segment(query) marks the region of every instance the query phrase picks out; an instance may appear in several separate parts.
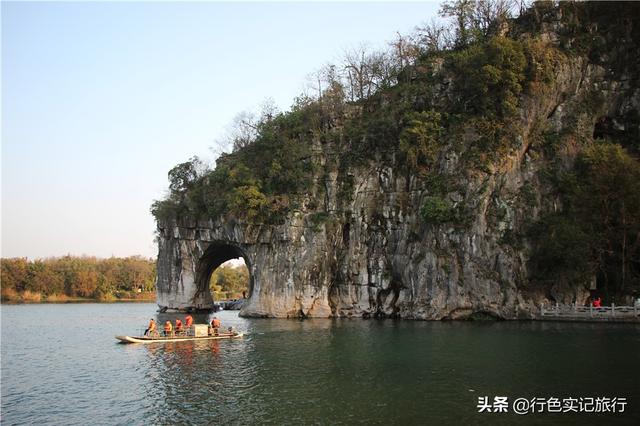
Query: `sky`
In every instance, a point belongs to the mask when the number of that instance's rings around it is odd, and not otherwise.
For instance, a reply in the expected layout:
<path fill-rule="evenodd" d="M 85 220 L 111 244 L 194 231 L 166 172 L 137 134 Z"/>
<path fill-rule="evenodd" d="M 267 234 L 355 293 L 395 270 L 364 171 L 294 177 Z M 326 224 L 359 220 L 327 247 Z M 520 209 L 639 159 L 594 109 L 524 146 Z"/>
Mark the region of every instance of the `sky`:
<path fill-rule="evenodd" d="M 212 164 L 218 152 L 216 141 L 222 140 L 234 117 L 242 111 L 255 109 L 270 97 L 283 112 L 289 109 L 295 97 L 307 89 L 310 74 L 328 62 L 337 63 L 345 50 L 364 44 L 376 49 L 394 38 L 397 31 L 405 35 L 437 14 L 437 2 L 256 2 L 52 2 L 1 2 L 1 155 L 1 257 L 44 258 L 69 254 L 103 257 L 140 255 L 153 258 L 158 254 L 154 239 L 155 223 L 149 211 L 152 201 L 164 197 L 168 186 L 167 171 L 196 154 Z"/>

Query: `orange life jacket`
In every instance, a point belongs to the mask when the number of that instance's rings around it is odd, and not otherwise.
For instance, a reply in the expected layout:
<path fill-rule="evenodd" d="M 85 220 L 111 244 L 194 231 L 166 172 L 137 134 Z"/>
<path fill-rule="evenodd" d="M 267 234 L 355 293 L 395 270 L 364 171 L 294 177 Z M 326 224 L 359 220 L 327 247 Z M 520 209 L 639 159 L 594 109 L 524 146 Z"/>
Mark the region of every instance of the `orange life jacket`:
<path fill-rule="evenodd" d="M 181 320 L 177 319 L 176 318 L 175 325 L 175 329 L 178 330 L 182 329 L 182 324 Z"/>
<path fill-rule="evenodd" d="M 164 331 L 168 331 L 168 332 L 172 331 L 173 328 L 171 323 L 170 321 L 166 321 L 164 328 Z"/>
<path fill-rule="evenodd" d="M 212 327 L 215 328 L 220 328 L 221 324 L 220 320 L 216 318 L 212 320 Z"/>
<path fill-rule="evenodd" d="M 149 324 L 148 329 L 151 331 L 156 329 L 156 325 L 155 321 L 151 320 Z"/>
<path fill-rule="evenodd" d="M 186 327 L 190 327 L 191 326 L 193 321 L 193 317 L 191 315 L 187 315 L 185 319 Z"/>

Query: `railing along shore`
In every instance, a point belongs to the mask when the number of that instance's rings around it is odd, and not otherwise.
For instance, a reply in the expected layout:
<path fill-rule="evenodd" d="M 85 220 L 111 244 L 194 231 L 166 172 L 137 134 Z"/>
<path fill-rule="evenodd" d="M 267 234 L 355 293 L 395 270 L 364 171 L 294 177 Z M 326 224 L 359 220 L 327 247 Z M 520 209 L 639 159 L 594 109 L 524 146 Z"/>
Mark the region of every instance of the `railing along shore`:
<path fill-rule="evenodd" d="M 575 303 L 571 305 L 561 305 L 557 303 L 550 305 L 541 304 L 541 319 L 548 319 L 584 320 L 623 321 L 640 321 L 640 307 L 636 306 L 614 306 L 616 305 L 598 307 L 588 306 L 579 306 Z"/>

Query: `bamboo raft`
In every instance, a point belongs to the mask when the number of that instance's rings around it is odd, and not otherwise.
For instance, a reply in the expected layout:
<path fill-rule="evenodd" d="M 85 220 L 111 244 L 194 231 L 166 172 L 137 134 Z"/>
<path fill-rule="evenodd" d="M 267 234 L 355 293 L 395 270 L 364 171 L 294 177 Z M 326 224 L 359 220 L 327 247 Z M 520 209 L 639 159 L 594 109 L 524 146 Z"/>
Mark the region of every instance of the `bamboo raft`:
<path fill-rule="evenodd" d="M 184 331 L 167 335 L 162 335 L 156 332 L 152 335 L 133 336 L 123 335 L 114 336 L 118 341 L 125 344 L 136 343 L 148 344 L 151 343 L 162 343 L 188 341 L 212 340 L 233 339 L 242 338 L 244 333 L 233 331 L 226 332 L 226 333 L 211 329 L 207 324 L 196 324 Z"/>

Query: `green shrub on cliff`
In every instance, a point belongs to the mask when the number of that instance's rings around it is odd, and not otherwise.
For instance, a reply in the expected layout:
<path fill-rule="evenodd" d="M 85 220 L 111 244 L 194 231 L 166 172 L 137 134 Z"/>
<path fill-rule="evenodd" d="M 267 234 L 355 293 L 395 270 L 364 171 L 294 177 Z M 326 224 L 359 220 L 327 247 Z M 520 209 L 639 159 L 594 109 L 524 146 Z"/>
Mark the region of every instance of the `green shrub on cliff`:
<path fill-rule="evenodd" d="M 421 212 L 423 219 L 428 223 L 437 224 L 441 224 L 449 222 L 455 219 L 455 210 L 449 201 L 437 196 L 428 196 L 426 199 L 422 207 Z"/>
<path fill-rule="evenodd" d="M 320 231 L 322 224 L 323 224 L 329 220 L 330 218 L 329 214 L 327 212 L 321 211 L 322 212 L 317 212 L 312 214 L 308 216 L 308 220 L 313 228 L 314 232 L 316 232 Z"/>
<path fill-rule="evenodd" d="M 399 137 L 399 150 L 403 155 L 407 165 L 411 169 L 424 174 L 434 165 L 437 159 L 437 155 L 441 149 L 439 143 L 443 129 L 442 124 L 442 118 L 440 113 L 433 111 L 425 111 L 421 112 L 411 112 L 405 115 L 406 124 Z"/>
<path fill-rule="evenodd" d="M 538 248 L 534 255 L 535 269 L 541 278 L 553 282 L 563 281 L 576 282 L 586 282 L 593 268 L 591 264 L 592 255 L 591 248 L 592 241 L 590 237 L 581 226 L 565 215 L 561 214 L 551 214 L 543 218 L 533 226 L 530 232 L 530 237 L 538 244 Z"/>
<path fill-rule="evenodd" d="M 471 46 L 461 51 L 453 53 L 450 58 L 450 64 L 454 77 L 454 90 L 458 100 L 455 105 L 456 112 L 480 115 L 489 118 L 506 118 L 515 113 L 526 76 L 525 72 L 527 63 L 523 43 L 500 36 L 492 38 L 486 42 Z"/>
<path fill-rule="evenodd" d="M 250 220 L 258 218 L 267 204 L 267 198 L 257 187 L 252 185 L 253 186 L 243 186 L 235 188 L 233 190 L 229 195 L 227 205 L 230 211 L 239 213 L 242 212 Z"/>

